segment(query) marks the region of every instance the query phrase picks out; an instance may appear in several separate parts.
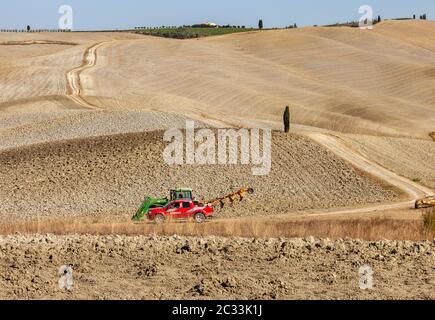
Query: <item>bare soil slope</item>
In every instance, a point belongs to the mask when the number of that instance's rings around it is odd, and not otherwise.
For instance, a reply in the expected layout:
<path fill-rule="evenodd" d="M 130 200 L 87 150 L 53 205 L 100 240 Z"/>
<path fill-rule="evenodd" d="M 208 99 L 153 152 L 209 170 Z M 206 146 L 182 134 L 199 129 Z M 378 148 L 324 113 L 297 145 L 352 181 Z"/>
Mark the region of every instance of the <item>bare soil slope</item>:
<path fill-rule="evenodd" d="M 88 215 L 122 214 L 133 215 L 145 195 L 160 197 L 167 194 L 170 188 L 188 186 L 195 190 L 197 198 L 213 198 L 237 190 L 243 186 L 255 188 L 256 194 L 242 205 L 222 211 L 222 216 L 240 216 L 281 214 L 296 210 L 318 208 L 333 208 L 396 200 L 398 195 L 395 191 L 386 189 L 381 184 L 363 176 L 345 162 L 309 139 L 299 136 L 288 136 L 278 133 L 274 134 L 272 152 L 272 171 L 268 176 L 256 177 L 252 175 L 251 166 L 244 165 L 204 166 L 170 166 L 164 163 L 162 153 L 166 145 L 163 141 L 163 131 L 74 140 L 11 150 L 0 153 L 0 159 L 3 169 L 0 173 L 0 194 L 2 199 L 0 209 L 2 216 L 25 216 Z"/>

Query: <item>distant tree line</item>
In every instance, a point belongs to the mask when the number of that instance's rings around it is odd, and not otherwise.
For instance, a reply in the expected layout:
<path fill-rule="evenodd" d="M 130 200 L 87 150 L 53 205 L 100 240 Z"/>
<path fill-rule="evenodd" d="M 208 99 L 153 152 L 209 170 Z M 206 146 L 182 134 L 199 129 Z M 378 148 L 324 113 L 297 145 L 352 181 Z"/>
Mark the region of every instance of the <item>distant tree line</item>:
<path fill-rule="evenodd" d="M 212 27 L 200 24 L 196 24 L 194 25 L 172 26 L 149 27 L 144 26 L 142 27 L 136 27 L 133 29 L 138 30 L 149 30 L 168 29 L 177 29 L 196 28 L 212 28 Z M 227 24 L 229 25 L 219 25 L 215 28 L 227 28 L 240 29 L 244 29 L 247 27 L 245 26 L 235 25 L 231 25 Z"/>
<path fill-rule="evenodd" d="M 297 24 L 295 23 L 293 24 L 292 24 L 286 27 L 286 29 L 289 29 L 298 28 Z"/>
<path fill-rule="evenodd" d="M 70 32 L 73 30 L 67 29 L 36 29 L 32 30 L 26 29 L 0 29 L 0 32 L 7 33 L 28 33 L 26 32 L 32 33 L 51 32 L 55 33 L 58 32 Z"/>
<path fill-rule="evenodd" d="M 244 26 L 236 26 L 232 25 L 234 26 L 228 25 L 224 25 L 219 27 L 224 28 L 232 28 L 236 29 L 235 28 L 239 29 L 240 28 L 244 29 L 247 27 L 243 25 Z"/>
<path fill-rule="evenodd" d="M 209 26 L 202 24 L 196 24 L 194 25 L 185 25 L 177 27 L 178 26 L 172 26 L 150 27 L 135 27 L 134 30 L 152 30 L 163 29 L 167 29 L 198 28 L 210 28 Z M 331 24 L 333 25 L 327 25 L 327 27 L 334 26 L 340 26 L 359 27 L 359 21 L 350 21 L 350 22 Z M 239 29 L 239 28 L 243 29 L 247 28 L 244 26 L 240 26 L 232 25 L 226 24 L 228 25 L 220 25 L 216 27 L 221 28 L 228 28 Z M 373 25 L 382 22 L 382 18 L 379 14 L 378 17 L 371 21 Z M 264 27 L 264 23 L 262 19 L 258 20 L 258 29 L 262 30 Z M 297 24 L 295 23 L 284 28 L 289 29 L 298 28 Z M 427 20 L 427 14 L 423 14 L 419 16 L 421 20 Z M 403 20 L 410 19 L 412 18 L 399 18 L 393 20 Z M 412 19 L 416 19 L 416 15 L 414 14 Z M 366 20 L 365 23 L 368 24 L 369 20 Z M 279 28 L 272 28 L 275 29 L 281 29 Z M 314 27 L 318 27 L 315 24 Z"/>
<path fill-rule="evenodd" d="M 348 21 L 348 22 L 332 24 L 331 25 L 327 25 L 324 27 L 335 27 L 340 26 L 355 27 L 359 27 L 359 21 Z M 382 18 L 379 14 L 378 17 L 374 19 L 371 21 L 373 25 L 382 22 Z M 412 18 L 396 18 L 391 20 L 409 20 L 413 19 L 416 20 L 417 16 L 414 14 Z M 427 20 L 427 14 L 424 14 L 419 17 L 422 20 Z M 369 20 L 365 20 L 364 23 L 367 24 L 368 24 Z M 314 27 L 317 27 L 317 25 L 314 25 Z"/>

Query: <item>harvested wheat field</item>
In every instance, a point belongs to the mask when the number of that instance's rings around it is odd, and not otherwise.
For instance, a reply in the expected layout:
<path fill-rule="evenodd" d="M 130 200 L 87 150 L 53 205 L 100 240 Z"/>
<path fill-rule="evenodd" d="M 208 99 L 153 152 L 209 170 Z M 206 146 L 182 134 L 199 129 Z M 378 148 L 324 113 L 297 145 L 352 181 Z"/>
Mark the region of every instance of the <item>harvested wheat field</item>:
<path fill-rule="evenodd" d="M 428 212 L 414 209 L 415 200 L 435 193 L 435 21 L 383 21 L 371 31 L 345 27 L 315 27 L 251 32 L 196 39 L 180 40 L 146 36 L 127 32 L 0 33 L 0 298 L 120 299 L 315 299 L 435 299 L 434 236 Z M 163 159 L 165 129 L 184 129 L 188 120 L 194 120 L 196 128 L 246 128 L 272 129 L 271 168 L 269 175 L 253 176 L 250 165 L 167 165 Z M 191 221 L 166 223 L 160 226 L 144 221 L 135 224 L 130 220 L 145 196 L 166 197 L 170 188 L 191 187 L 197 199 L 212 199 L 248 186 L 256 191 L 241 202 L 218 209 L 215 219 L 198 226 Z M 375 289 L 361 292 L 358 287 L 358 268 L 369 264 L 375 271 Z M 71 292 L 57 289 L 59 266 L 72 265 L 75 283 Z M 291 133 L 282 133 L 282 113 L 288 104 L 291 112 Z"/>

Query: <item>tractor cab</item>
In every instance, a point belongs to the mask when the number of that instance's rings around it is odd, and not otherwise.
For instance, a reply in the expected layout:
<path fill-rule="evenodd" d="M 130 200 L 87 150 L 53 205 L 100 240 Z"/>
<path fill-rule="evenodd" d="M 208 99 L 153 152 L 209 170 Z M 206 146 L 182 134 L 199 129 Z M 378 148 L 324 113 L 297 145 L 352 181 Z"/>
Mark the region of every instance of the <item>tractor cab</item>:
<path fill-rule="evenodd" d="M 186 199 L 193 200 L 193 198 L 192 189 L 184 188 L 179 188 L 181 189 L 176 189 L 170 190 L 170 200 L 173 201 L 174 201 L 182 199 Z"/>

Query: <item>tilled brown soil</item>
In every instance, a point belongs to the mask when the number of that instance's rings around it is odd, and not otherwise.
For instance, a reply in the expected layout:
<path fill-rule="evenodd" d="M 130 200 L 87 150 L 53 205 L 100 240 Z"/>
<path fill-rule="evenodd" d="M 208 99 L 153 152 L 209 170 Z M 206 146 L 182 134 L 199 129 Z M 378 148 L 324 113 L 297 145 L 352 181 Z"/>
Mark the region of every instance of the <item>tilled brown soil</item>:
<path fill-rule="evenodd" d="M 1 170 L 0 175 L 0 215 L 6 218 L 48 216 L 89 216 L 115 214 L 132 216 L 140 205 L 145 195 L 157 197 L 167 196 L 169 189 L 176 187 L 192 187 L 198 199 L 208 199 L 227 194 L 243 186 L 255 188 L 256 193 L 248 198 L 245 203 L 225 208 L 219 213 L 224 217 L 281 214 L 299 210 L 356 206 L 371 203 L 397 200 L 397 193 L 362 175 L 344 161 L 307 138 L 296 135 L 289 136 L 274 132 L 272 147 L 272 169 L 268 176 L 252 176 L 251 165 L 193 165 L 171 166 L 164 163 L 162 154 L 165 147 L 162 131 L 154 131 L 75 140 L 24 147 L 0 153 Z"/>
<path fill-rule="evenodd" d="M 179 115 L 137 110 L 97 111 L 92 112 L 74 109 L 49 110 L 50 106 L 53 109 L 56 107 L 44 101 L 42 105 L 35 111 L 20 112 L 14 108 L 6 113 L 0 113 L 0 150 L 16 148 L 62 140 L 85 139 L 89 137 L 95 137 L 126 133 L 162 130 L 185 127 L 187 118 Z M 66 107 L 69 100 L 65 101 L 58 98 Z M 195 126 L 199 127 L 203 126 L 202 122 L 197 122 Z"/>
<path fill-rule="evenodd" d="M 38 299 L 42 298 L 73 299 L 285 299 L 435 299 L 435 241 L 417 243 L 405 241 L 388 241 L 368 242 L 356 240 L 300 239 L 254 239 L 209 237 L 203 238 L 172 237 L 72 236 L 16 236 L 0 237 L 0 299 Z M 59 267 L 69 264 L 72 268 L 72 290 L 59 289 Z M 373 269 L 373 289 L 360 290 L 360 267 L 366 265 Z"/>

